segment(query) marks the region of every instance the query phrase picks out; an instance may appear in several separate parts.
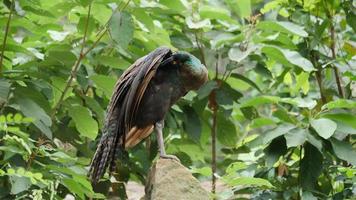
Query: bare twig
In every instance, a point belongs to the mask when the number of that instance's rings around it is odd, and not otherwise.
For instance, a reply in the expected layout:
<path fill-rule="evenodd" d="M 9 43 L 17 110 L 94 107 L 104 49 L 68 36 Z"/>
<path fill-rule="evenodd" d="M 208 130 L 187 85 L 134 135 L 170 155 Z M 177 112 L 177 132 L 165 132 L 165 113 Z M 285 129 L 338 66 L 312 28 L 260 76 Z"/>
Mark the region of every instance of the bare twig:
<path fill-rule="evenodd" d="M 88 13 L 86 21 L 83 39 L 82 46 L 79 55 L 78 59 L 76 61 L 73 66 L 69 77 L 66 83 L 66 85 L 59 99 L 52 112 L 51 118 L 53 119 L 65 96 L 65 95 L 69 89 L 72 82 L 76 76 L 76 74 L 79 68 L 80 64 L 82 60 L 89 51 L 94 48 L 94 47 L 102 37 L 104 35 L 101 35 L 98 39 L 92 46 L 92 47 L 85 52 L 84 51 L 86 41 L 87 37 L 88 27 L 91 10 L 91 3 L 88 8 Z M 106 33 L 106 32 L 107 31 L 103 32 Z"/>
<path fill-rule="evenodd" d="M 0 60 L 0 78 L 2 75 L 3 62 L 5 49 L 6 44 L 9 31 L 11 19 L 14 6 L 14 0 L 11 1 L 11 2 L 9 14 L 5 30 L 4 40 L 3 41 L 1 53 Z"/>

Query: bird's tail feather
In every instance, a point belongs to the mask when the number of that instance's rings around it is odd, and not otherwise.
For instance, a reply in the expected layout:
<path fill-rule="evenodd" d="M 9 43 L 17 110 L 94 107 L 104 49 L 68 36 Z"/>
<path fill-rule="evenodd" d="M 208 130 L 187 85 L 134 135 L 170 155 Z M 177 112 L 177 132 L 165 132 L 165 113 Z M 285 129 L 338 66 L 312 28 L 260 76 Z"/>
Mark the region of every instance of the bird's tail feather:
<path fill-rule="evenodd" d="M 93 184 L 97 183 L 99 180 L 104 174 L 109 164 L 111 165 L 113 160 L 115 159 L 115 156 L 114 156 L 117 143 L 115 134 L 104 134 L 101 139 L 94 156 L 90 166 L 89 172 L 89 176 Z"/>

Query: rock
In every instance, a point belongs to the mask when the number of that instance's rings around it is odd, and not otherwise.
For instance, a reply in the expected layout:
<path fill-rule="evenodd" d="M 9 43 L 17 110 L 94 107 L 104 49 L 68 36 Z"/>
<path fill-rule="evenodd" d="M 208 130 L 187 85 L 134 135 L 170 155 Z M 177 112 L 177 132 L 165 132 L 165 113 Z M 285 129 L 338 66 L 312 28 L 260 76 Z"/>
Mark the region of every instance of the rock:
<path fill-rule="evenodd" d="M 153 164 L 153 165 L 148 176 L 148 180 L 145 189 L 145 198 L 143 199 L 150 200 L 209 200 L 209 195 L 207 191 L 202 188 L 198 180 L 194 178 L 188 169 L 187 169 L 177 161 L 170 159 L 160 159 Z"/>

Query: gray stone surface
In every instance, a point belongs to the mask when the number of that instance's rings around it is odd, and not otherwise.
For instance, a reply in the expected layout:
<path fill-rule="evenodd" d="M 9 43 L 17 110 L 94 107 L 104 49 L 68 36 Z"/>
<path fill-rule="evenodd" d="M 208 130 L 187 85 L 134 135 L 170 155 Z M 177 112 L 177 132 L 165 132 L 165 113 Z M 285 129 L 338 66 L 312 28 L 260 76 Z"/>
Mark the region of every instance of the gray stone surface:
<path fill-rule="evenodd" d="M 170 159 L 160 159 L 155 162 L 151 168 L 148 178 L 148 181 L 145 188 L 145 192 L 146 194 L 144 199 L 149 200 L 209 200 L 209 195 L 207 191 L 202 188 L 198 180 L 192 176 L 189 170 L 182 165 L 178 162 L 174 160 Z"/>

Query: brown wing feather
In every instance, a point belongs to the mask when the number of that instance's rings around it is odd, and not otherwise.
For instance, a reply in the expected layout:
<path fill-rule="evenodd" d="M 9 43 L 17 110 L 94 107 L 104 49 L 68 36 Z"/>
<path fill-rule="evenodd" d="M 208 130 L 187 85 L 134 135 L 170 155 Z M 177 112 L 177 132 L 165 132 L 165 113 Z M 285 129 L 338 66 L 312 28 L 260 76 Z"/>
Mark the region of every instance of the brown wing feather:
<path fill-rule="evenodd" d="M 126 135 L 125 143 L 125 147 L 126 149 L 131 148 L 138 144 L 141 141 L 147 137 L 151 134 L 154 128 L 154 125 L 150 125 L 143 128 L 137 128 L 136 126 L 131 129 Z"/>

